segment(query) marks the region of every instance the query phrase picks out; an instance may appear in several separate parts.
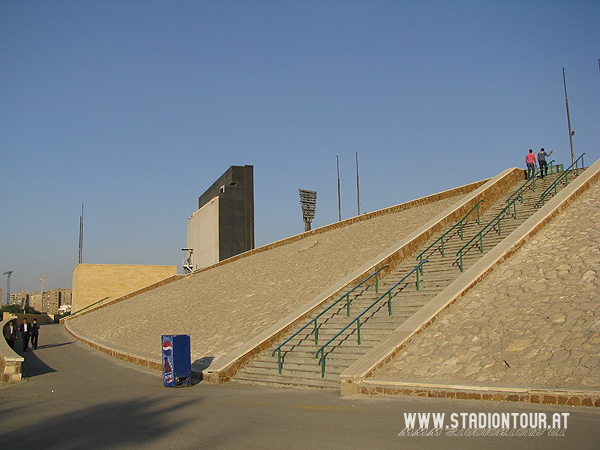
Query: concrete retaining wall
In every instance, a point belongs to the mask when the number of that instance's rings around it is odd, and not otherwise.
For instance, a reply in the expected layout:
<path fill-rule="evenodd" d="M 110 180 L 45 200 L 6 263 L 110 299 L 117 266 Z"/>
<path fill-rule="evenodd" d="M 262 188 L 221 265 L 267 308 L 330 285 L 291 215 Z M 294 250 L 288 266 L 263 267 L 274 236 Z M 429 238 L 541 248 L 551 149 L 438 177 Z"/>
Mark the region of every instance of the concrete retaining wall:
<path fill-rule="evenodd" d="M 152 284 L 173 276 L 177 275 L 177 266 L 131 265 L 95 264 L 78 264 L 73 270 L 72 293 L 72 311 L 76 312 L 106 297 L 117 298 Z"/>
<path fill-rule="evenodd" d="M 0 339 L 0 384 L 12 384 L 20 382 L 22 378 L 22 364 L 24 359 L 11 349 L 4 338 L 4 333 Z M 13 321 L 14 326 L 17 328 L 16 319 L 7 319 L 0 322 L 0 331 L 4 332 L 4 328 L 9 322 Z"/>

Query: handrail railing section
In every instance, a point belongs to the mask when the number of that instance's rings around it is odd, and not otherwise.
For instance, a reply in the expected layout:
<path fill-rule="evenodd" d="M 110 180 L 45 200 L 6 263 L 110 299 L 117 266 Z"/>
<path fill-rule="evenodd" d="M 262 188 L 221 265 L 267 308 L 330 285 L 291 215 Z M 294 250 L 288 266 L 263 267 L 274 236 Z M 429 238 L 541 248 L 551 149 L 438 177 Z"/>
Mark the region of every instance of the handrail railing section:
<path fill-rule="evenodd" d="M 545 205 L 545 196 L 554 188 L 554 195 L 558 194 L 557 193 L 557 187 L 559 182 L 564 178 L 565 180 L 565 186 L 569 185 L 568 184 L 568 173 L 575 165 L 576 175 L 577 177 L 579 174 L 579 170 L 578 163 L 581 159 L 581 169 L 584 169 L 584 162 L 583 158 L 585 154 L 584 152 L 580 157 L 567 168 L 541 195 L 540 199 L 543 205 Z"/>
<path fill-rule="evenodd" d="M 533 176 L 525 181 L 521 187 L 516 190 L 513 194 L 506 199 L 506 203 L 510 202 L 515 195 L 519 194 L 522 204 L 523 200 L 523 192 L 527 187 L 532 188 L 534 193 L 536 189 L 535 186 L 535 182 L 538 177 L 540 173 L 540 169 L 536 169 Z M 554 167 L 559 167 L 554 165 L 555 160 L 552 160 L 548 166 L 550 169 L 550 174 L 554 174 Z M 531 184 L 531 186 L 527 185 Z"/>
<path fill-rule="evenodd" d="M 71 317 L 75 315 L 101 303 L 110 298 L 111 297 L 106 297 L 85 307 L 71 314 Z"/>
<path fill-rule="evenodd" d="M 384 265 L 356 286 L 333 303 L 327 308 L 311 320 L 273 350 L 272 355 L 273 357 L 277 351 L 278 357 L 278 369 L 280 376 L 282 372 L 281 348 L 311 324 L 314 323 L 314 328 L 315 344 L 318 344 L 318 324 L 317 320 L 342 300 L 346 297 L 347 318 L 350 314 L 350 294 L 366 282 L 373 277 L 375 277 L 375 292 L 378 293 L 379 283 L 379 272 L 384 269 L 389 267 L 389 265 Z"/>
<path fill-rule="evenodd" d="M 479 237 L 479 244 L 480 252 L 483 253 L 483 241 L 484 231 L 491 227 L 497 220 L 498 228 L 498 234 L 501 235 L 501 221 L 506 212 L 510 213 L 511 206 L 515 211 L 511 214 L 516 220 L 517 216 L 516 204 L 515 203 L 522 195 L 515 197 L 502 209 L 502 211 L 498 214 L 487 224 L 460 249 L 456 254 L 459 258 L 459 263 L 460 271 L 463 272 L 463 256 L 473 247 L 468 247 Z"/>
<path fill-rule="evenodd" d="M 318 349 L 315 355 L 315 359 L 319 357 L 319 353 L 321 353 L 321 376 L 325 377 L 325 362 L 326 356 L 324 351 L 327 346 L 341 335 L 345 331 L 356 322 L 357 328 L 358 345 L 361 346 L 360 329 L 360 320 L 364 314 L 365 314 L 378 303 L 387 296 L 388 298 L 388 310 L 390 317 L 392 314 L 392 306 L 391 302 L 392 300 L 391 293 L 396 287 L 402 283 L 411 275 L 416 272 L 416 286 L 419 291 L 419 274 L 421 266 L 429 261 L 425 259 L 416 266 L 406 275 L 402 279 L 396 283 L 374 302 L 364 310 L 326 343 Z"/>
<path fill-rule="evenodd" d="M 480 199 L 477 203 L 463 218 L 441 236 L 426 249 L 418 255 L 416 259 L 418 259 L 421 263 L 423 260 L 423 255 L 427 252 L 433 247 L 441 240 L 441 253 L 442 257 L 445 257 L 444 244 L 444 237 L 448 234 L 458 226 L 460 225 L 460 234 L 461 240 L 464 240 L 464 236 L 463 232 L 465 219 L 477 208 L 477 220 L 478 224 L 481 224 L 480 218 L 479 205 L 484 202 L 484 199 Z M 423 272 L 421 266 L 421 275 Z M 439 249 L 435 249 L 433 253 Z"/>

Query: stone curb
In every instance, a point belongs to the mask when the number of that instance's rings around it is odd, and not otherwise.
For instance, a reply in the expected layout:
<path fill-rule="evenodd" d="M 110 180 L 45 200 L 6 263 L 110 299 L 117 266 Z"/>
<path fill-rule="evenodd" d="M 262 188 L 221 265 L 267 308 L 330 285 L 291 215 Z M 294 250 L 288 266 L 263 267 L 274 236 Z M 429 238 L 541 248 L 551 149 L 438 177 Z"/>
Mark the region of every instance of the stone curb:
<path fill-rule="evenodd" d="M 362 386 L 369 378 L 373 377 L 375 371 L 391 361 L 395 355 L 408 345 L 414 336 L 422 332 L 437 319 L 438 315 L 482 280 L 500 264 L 510 257 L 534 236 L 557 215 L 567 207 L 600 178 L 600 160 L 598 160 L 583 173 L 555 196 L 542 208 L 521 225 L 492 250 L 461 275 L 444 290 L 370 351 L 341 374 L 341 395 L 353 395 L 362 393 Z M 377 382 L 381 389 L 389 382 L 369 380 L 371 382 Z"/>
<path fill-rule="evenodd" d="M 401 395 L 421 397 L 444 398 L 479 400 L 508 401 L 542 404 L 579 406 L 600 407 L 600 391 L 539 389 L 535 389 L 512 387 L 444 385 L 397 382 L 380 382 L 372 380 L 364 380 L 361 384 L 360 395 Z"/>
<path fill-rule="evenodd" d="M 292 313 L 245 344 L 239 347 L 232 352 L 212 362 L 210 367 L 202 371 L 202 379 L 215 384 L 229 380 L 241 368 L 248 363 L 258 354 L 268 348 L 299 321 L 309 316 L 317 307 L 331 299 L 347 286 L 357 284 L 382 267 L 387 264 L 391 267 L 382 271 L 384 275 L 396 265 L 409 256 L 424 242 L 450 222 L 459 220 L 467 212 L 482 198 L 486 197 L 492 200 L 484 205 L 484 210 L 519 180 L 523 178 L 523 173 L 521 169 L 514 168 L 505 170 L 495 177 L 482 184 L 476 183 L 452 190 L 457 195 L 461 193 L 458 189 L 469 189 L 470 194 L 434 218 L 414 232 L 349 275 Z M 428 197 L 437 200 L 441 194 Z M 409 202 L 415 206 L 421 201 L 416 199 L 417 203 Z M 478 185 L 477 189 L 470 189 Z"/>

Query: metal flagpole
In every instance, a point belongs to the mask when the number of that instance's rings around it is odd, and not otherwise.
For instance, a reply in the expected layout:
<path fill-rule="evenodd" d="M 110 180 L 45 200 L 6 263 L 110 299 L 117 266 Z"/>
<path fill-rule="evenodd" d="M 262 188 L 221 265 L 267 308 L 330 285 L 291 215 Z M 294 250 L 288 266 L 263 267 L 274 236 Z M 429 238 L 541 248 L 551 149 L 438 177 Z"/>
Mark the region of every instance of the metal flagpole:
<path fill-rule="evenodd" d="M 79 248 L 78 263 L 80 264 L 82 263 L 82 259 L 83 239 L 83 217 L 84 205 L 82 202 L 82 212 L 80 218 L 80 223 L 79 244 Z"/>
<path fill-rule="evenodd" d="M 569 110 L 568 99 L 567 95 L 566 80 L 564 66 L 563 68 L 563 81 L 564 83 L 565 97 L 567 114 L 569 133 L 570 144 L 572 160 L 573 165 L 575 161 L 574 154 L 572 137 L 574 133 L 571 129 L 570 115 Z"/>
<path fill-rule="evenodd" d="M 340 184 L 339 165 L 339 158 L 337 154 L 336 157 L 337 167 L 337 171 L 338 181 L 337 179 L 338 185 L 338 196 L 339 216 L 339 221 L 341 221 L 342 220 L 341 215 L 341 197 Z"/>
<path fill-rule="evenodd" d="M 357 197 L 358 215 L 362 214 L 360 212 L 360 198 L 359 179 L 359 169 L 358 160 L 357 151 L 355 152 L 356 156 L 356 160 L 357 180 Z"/>

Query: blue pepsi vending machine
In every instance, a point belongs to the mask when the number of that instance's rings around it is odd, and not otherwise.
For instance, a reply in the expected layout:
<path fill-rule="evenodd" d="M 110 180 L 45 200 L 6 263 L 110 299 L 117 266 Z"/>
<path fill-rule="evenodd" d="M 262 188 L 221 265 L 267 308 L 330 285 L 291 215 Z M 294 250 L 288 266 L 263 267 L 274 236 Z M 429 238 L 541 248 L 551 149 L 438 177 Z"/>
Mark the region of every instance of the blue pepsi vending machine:
<path fill-rule="evenodd" d="M 191 386 L 191 362 L 190 339 L 189 335 L 162 335 L 162 342 L 163 379 L 165 387 Z"/>

